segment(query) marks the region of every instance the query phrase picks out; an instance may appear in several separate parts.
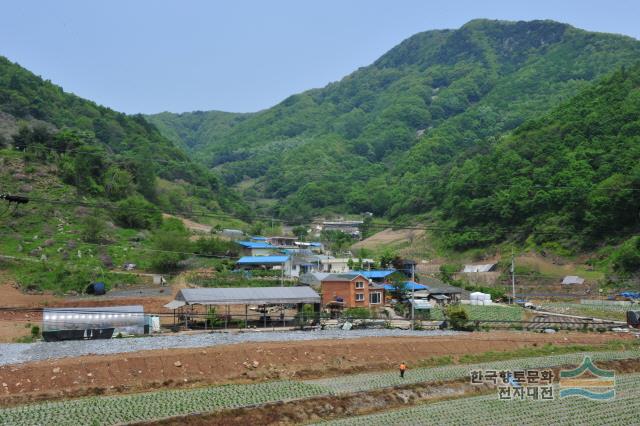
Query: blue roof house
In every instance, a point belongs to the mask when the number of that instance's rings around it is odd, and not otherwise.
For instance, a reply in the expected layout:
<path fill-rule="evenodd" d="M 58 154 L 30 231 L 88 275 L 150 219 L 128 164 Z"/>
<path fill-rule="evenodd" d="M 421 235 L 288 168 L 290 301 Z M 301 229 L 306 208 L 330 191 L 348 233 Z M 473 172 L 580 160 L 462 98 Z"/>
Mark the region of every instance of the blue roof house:
<path fill-rule="evenodd" d="M 284 277 L 291 277 L 292 269 L 292 264 L 290 256 L 274 255 L 269 256 L 245 256 L 240 258 L 237 263 L 239 269 L 249 270 L 253 269 L 274 270 L 284 270 Z"/>
<path fill-rule="evenodd" d="M 267 256 L 272 254 L 276 248 L 267 242 L 261 241 L 235 241 L 240 246 L 242 255 L 249 256 Z"/>

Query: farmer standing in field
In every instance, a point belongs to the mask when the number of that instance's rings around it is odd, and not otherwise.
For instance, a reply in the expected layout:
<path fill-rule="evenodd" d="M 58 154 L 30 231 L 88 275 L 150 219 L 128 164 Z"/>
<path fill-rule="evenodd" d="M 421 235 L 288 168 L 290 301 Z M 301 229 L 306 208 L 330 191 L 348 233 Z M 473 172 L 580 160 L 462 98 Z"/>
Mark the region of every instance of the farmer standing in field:
<path fill-rule="evenodd" d="M 405 362 L 401 362 L 400 367 L 399 365 L 400 373 L 400 377 L 403 378 L 404 378 L 404 374 L 406 370 L 407 367 Z"/>

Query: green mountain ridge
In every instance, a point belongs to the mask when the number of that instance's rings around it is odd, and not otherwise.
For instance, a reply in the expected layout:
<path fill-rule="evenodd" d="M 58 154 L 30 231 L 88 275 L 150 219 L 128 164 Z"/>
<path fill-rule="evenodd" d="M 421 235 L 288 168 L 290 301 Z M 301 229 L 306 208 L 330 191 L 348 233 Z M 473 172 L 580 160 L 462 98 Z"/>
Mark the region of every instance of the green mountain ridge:
<path fill-rule="evenodd" d="M 114 202 L 138 193 L 165 210 L 181 210 L 197 206 L 214 211 L 248 214 L 248 210 L 237 195 L 227 188 L 217 175 L 192 161 L 185 151 L 163 135 L 140 115 L 128 116 L 66 92 L 60 87 L 37 76 L 5 58 L 0 57 L 0 147 L 11 146 L 25 153 L 26 158 L 48 164 L 56 164 L 58 174 L 67 184 L 76 186 L 78 196 L 104 198 Z M 16 188 L 2 188 L 6 192 L 15 192 Z M 158 184 L 158 177 L 168 184 Z"/>
<path fill-rule="evenodd" d="M 450 242 L 454 247 L 471 247 L 511 237 L 526 238 L 535 226 L 526 218 L 505 220 L 501 225 L 514 231 L 495 232 L 489 227 L 496 224 L 495 216 L 473 215 L 473 220 L 462 218 L 455 211 L 453 180 L 465 180 L 465 165 L 476 160 L 485 167 L 497 148 L 510 150 L 502 140 L 530 125 L 528 121 L 542 117 L 574 98 L 579 99 L 597 82 L 624 66 L 631 67 L 640 60 L 640 42 L 627 36 L 590 32 L 552 21 L 517 22 L 474 20 L 455 30 L 434 30 L 414 35 L 387 52 L 371 65 L 361 68 L 337 82 L 291 96 L 272 108 L 252 114 L 217 135 L 192 142 L 194 156 L 220 172 L 228 184 L 240 184 L 247 200 L 262 209 L 288 219 L 302 219 L 324 212 L 355 213 L 368 211 L 397 220 L 435 221 L 462 233 L 460 226 L 482 228 Z M 579 232 L 578 244 L 592 243 L 604 237 L 582 223 L 561 220 L 555 224 L 570 224 L 569 232 Z M 582 183 L 589 189 L 610 177 L 603 168 Z M 499 176 L 511 185 L 519 184 L 515 176 Z M 546 222 L 559 210 L 548 206 Z M 554 184 L 563 180 L 559 175 L 545 180 Z M 261 200 L 279 199 L 274 208 Z M 483 181 L 484 188 L 504 181 Z M 587 205 L 578 203 L 573 207 L 587 209 Z M 559 173 L 557 169 L 547 169 L 552 174 Z M 498 171 L 486 175 L 499 177 Z M 623 234 L 633 231 L 626 227 Z"/>

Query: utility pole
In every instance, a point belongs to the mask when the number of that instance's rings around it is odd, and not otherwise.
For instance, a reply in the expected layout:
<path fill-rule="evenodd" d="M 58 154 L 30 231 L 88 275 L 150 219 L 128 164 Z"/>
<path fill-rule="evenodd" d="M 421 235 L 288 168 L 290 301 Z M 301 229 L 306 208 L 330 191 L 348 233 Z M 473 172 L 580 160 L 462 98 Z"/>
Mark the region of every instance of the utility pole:
<path fill-rule="evenodd" d="M 411 311 L 411 330 L 414 330 L 415 320 L 415 269 L 415 265 L 412 264 L 411 269 L 411 280 L 412 290 Z"/>
<path fill-rule="evenodd" d="M 515 261 L 514 250 L 512 247 L 511 262 L 511 267 L 512 287 L 512 304 L 514 304 L 516 299 L 515 284 Z"/>

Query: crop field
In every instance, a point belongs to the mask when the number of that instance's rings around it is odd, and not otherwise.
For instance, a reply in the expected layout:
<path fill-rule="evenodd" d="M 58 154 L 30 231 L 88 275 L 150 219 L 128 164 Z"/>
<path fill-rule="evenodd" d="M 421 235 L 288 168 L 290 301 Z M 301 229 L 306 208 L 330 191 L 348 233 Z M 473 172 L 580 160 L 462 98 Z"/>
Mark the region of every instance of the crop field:
<path fill-rule="evenodd" d="M 310 397 L 327 393 L 327 389 L 314 385 L 291 381 L 279 381 L 245 385 L 230 385 L 197 389 L 162 391 L 120 396 L 86 398 L 57 402 L 33 404 L 0 410 L 0 425 L 9 426 L 44 424 L 69 425 L 111 425 L 164 418 L 192 413 L 209 412 L 227 408 L 234 408 L 284 400 Z"/>
<path fill-rule="evenodd" d="M 504 306 L 498 305 L 481 306 L 475 305 L 461 305 L 468 315 L 471 321 L 479 320 L 480 321 L 498 321 L 502 320 L 507 321 L 518 321 L 523 319 L 524 309 L 519 307 Z M 432 310 L 431 315 L 431 320 L 444 320 L 443 309 L 437 308 Z"/>
<path fill-rule="evenodd" d="M 525 358 L 476 364 L 458 365 L 430 368 L 420 368 L 408 370 L 405 378 L 400 378 L 397 372 L 375 373 L 366 373 L 333 378 L 306 381 L 307 384 L 318 385 L 330 389 L 334 394 L 364 391 L 379 388 L 444 380 L 451 380 L 468 377 L 470 371 L 479 369 L 508 370 L 551 367 L 565 365 L 578 365 L 583 359 L 585 355 L 589 355 L 593 361 L 601 361 L 640 358 L 640 350 L 630 350 L 628 351 L 611 351 L 567 354 Z"/>
<path fill-rule="evenodd" d="M 524 400 L 520 401 L 500 401 L 497 394 L 465 398 L 423 405 L 406 409 L 388 411 L 378 414 L 347 418 L 341 420 L 323 423 L 324 425 L 363 426 L 378 425 L 382 426 L 394 425 L 442 424 L 465 425 L 469 424 L 480 425 L 572 425 L 605 424 L 627 425 L 638 424 L 640 409 L 640 374 L 621 375 L 616 378 L 616 398 L 611 401 L 595 401 L 578 397 L 545 401 Z"/>
<path fill-rule="evenodd" d="M 626 316 L 626 312 L 629 308 L 628 306 L 620 305 L 595 304 L 563 303 L 547 303 L 542 305 L 543 309 L 551 312 L 563 314 L 597 318 L 621 321 L 625 321 Z"/>
<path fill-rule="evenodd" d="M 471 369 L 483 369 L 506 370 L 549 367 L 563 365 L 578 365 L 586 353 L 573 353 L 553 356 L 533 357 L 486 363 L 429 368 L 410 369 L 404 379 L 400 379 L 396 372 L 365 373 L 326 379 L 299 381 L 276 381 L 252 384 L 230 385 L 192 389 L 160 391 L 126 395 L 82 398 L 56 402 L 37 403 L 9 408 L 0 409 L 0 425 L 7 426 L 42 424 L 73 425 L 79 424 L 98 425 L 110 425 L 155 420 L 169 417 L 216 411 L 284 401 L 370 390 L 401 385 L 467 378 Z M 640 358 L 640 350 L 589 352 L 594 361 Z"/>

